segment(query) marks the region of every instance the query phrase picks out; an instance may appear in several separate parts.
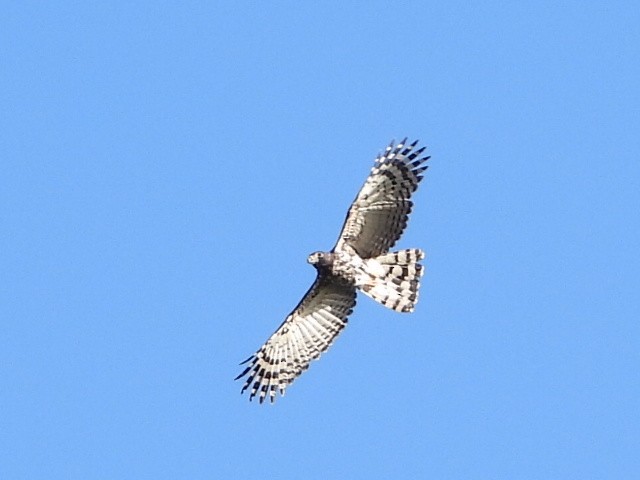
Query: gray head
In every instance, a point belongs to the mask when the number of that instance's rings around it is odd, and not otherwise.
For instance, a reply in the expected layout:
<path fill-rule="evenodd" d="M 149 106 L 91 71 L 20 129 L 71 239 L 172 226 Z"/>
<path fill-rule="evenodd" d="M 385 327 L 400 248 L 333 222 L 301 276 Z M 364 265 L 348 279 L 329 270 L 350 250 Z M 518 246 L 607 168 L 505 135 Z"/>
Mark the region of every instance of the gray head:
<path fill-rule="evenodd" d="M 322 262 L 324 258 L 324 253 L 322 252 L 318 251 L 309 255 L 307 260 L 309 264 L 316 265 Z"/>
<path fill-rule="evenodd" d="M 306 259 L 309 263 L 317 268 L 324 267 L 330 267 L 333 263 L 333 254 L 330 252 L 314 252 Z"/>

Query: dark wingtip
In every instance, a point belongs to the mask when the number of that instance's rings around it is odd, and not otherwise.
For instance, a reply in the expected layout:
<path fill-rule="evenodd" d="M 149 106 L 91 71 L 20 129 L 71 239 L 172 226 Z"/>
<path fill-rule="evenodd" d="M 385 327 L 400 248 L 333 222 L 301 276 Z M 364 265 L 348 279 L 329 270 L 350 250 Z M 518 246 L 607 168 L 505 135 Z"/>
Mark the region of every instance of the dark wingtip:
<path fill-rule="evenodd" d="M 245 364 L 254 358 L 255 355 L 251 355 L 251 356 L 246 359 L 247 360 L 242 361 L 239 365 L 241 365 Z"/>
<path fill-rule="evenodd" d="M 249 366 L 244 369 L 246 370 L 242 370 L 244 371 L 236 377 L 234 378 L 234 382 L 235 381 L 241 378 L 247 374 L 251 368 L 251 366 Z"/>

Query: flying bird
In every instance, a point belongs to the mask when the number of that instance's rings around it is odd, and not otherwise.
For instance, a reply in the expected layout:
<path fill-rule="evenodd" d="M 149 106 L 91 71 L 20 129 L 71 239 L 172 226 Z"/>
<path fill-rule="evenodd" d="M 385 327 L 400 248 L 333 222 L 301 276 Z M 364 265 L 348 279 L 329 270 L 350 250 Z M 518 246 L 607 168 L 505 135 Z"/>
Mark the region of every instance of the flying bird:
<path fill-rule="evenodd" d="M 429 156 L 421 156 L 426 147 L 416 148 L 418 141 L 408 144 L 406 138 L 395 146 L 393 141 L 376 159 L 370 174 L 349 209 L 336 245 L 330 252 L 314 252 L 307 259 L 317 269 L 316 280 L 296 307 L 260 349 L 240 365 L 248 364 L 236 380 L 247 376 L 241 392 L 250 391 L 250 401 L 257 395 L 261 404 L 268 396 L 271 403 L 275 401 L 278 392 L 284 396 L 286 388 L 328 348 L 346 325 L 356 303 L 356 294 L 358 290 L 384 306 L 398 312 L 413 312 L 418 299 L 419 283 L 424 267 L 418 262 L 424 258 L 423 251 L 416 248 L 389 252 L 406 228 L 412 205 L 411 196 L 422 179 Z"/>

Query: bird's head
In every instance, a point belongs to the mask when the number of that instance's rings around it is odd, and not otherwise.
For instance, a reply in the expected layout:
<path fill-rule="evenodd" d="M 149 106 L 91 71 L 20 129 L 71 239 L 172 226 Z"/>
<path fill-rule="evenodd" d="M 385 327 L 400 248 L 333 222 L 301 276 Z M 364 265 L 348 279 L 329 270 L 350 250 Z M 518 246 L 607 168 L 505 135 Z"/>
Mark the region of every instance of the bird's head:
<path fill-rule="evenodd" d="M 312 253 L 308 256 L 307 260 L 309 264 L 315 265 L 321 262 L 323 258 L 323 252 L 317 252 Z"/>

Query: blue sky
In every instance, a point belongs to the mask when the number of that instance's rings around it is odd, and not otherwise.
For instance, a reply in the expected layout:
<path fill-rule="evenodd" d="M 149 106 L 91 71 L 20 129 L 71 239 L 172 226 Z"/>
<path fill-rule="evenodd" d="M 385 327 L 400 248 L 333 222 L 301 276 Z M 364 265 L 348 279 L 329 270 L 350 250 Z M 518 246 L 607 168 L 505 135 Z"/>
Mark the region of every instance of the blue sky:
<path fill-rule="evenodd" d="M 320 2 L 263 4 L 242 2 L 19 2 L 4 7 L 0 26 L 0 156 L 0 479 L 412 478 L 477 479 L 632 478 L 640 474 L 639 244 L 640 240 L 640 10 L 635 2 Z M 239 394 L 238 365 L 270 335 L 314 280 L 307 254 L 333 246 L 347 208 L 366 177 L 374 157 L 390 139 L 419 138 L 433 156 L 400 248 L 421 247 L 428 253 L 420 303 L 415 314 L 403 317 L 362 296 L 346 330 L 274 406 L 253 404 Z"/>

